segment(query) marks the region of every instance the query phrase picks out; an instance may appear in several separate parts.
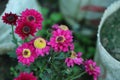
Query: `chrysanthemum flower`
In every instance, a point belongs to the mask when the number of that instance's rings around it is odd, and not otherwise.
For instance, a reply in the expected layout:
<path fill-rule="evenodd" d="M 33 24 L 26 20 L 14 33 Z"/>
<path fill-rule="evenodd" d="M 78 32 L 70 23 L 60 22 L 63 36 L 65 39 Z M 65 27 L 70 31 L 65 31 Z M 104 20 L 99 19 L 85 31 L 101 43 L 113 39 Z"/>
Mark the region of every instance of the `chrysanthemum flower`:
<path fill-rule="evenodd" d="M 18 23 L 17 27 L 15 29 L 15 33 L 19 35 L 22 39 L 24 39 L 28 37 L 30 35 L 34 36 L 34 35 L 36 31 L 36 26 L 31 22 L 23 21 L 19 20 Z"/>
<path fill-rule="evenodd" d="M 17 15 L 10 12 L 11 13 L 5 13 L 4 17 L 3 15 L 2 18 L 3 22 L 7 24 L 14 25 L 16 25 L 16 20 L 17 22 L 18 16 Z"/>
<path fill-rule="evenodd" d="M 29 43 L 25 43 L 23 44 L 16 49 L 16 51 L 18 62 L 22 63 L 24 65 L 28 65 L 29 66 L 33 61 L 34 63 L 35 58 L 37 58 L 38 57 L 35 51 L 35 49 L 32 44 L 31 46 Z"/>
<path fill-rule="evenodd" d="M 73 51 L 72 50 L 71 55 L 69 58 L 66 58 L 65 62 L 69 68 L 70 66 L 73 67 L 75 65 L 73 64 L 81 65 L 83 61 L 83 58 L 81 58 L 82 53 L 80 52 L 77 53 L 77 54 Z"/>
<path fill-rule="evenodd" d="M 59 25 L 58 24 L 54 24 L 52 27 L 53 30 L 57 30 L 59 27 Z"/>
<path fill-rule="evenodd" d="M 24 72 L 21 72 L 19 76 L 13 79 L 16 80 L 37 80 L 37 76 L 36 78 L 31 71 L 31 73 Z"/>
<path fill-rule="evenodd" d="M 59 26 L 58 24 L 54 24 L 52 27 L 53 30 L 61 29 L 64 30 L 69 30 L 69 28 L 65 25 L 61 25 Z"/>
<path fill-rule="evenodd" d="M 53 29 L 52 36 L 50 39 L 49 45 L 51 45 L 51 46 L 54 50 L 56 52 L 60 52 L 61 51 L 66 52 L 70 50 L 73 50 L 74 46 L 73 43 L 73 39 L 72 32 L 70 30 L 66 30 L 65 28 L 65 30 L 60 28 L 60 26 L 58 29 L 54 30 Z"/>
<path fill-rule="evenodd" d="M 59 28 L 63 30 L 69 30 L 69 28 L 65 25 L 60 25 Z"/>
<path fill-rule="evenodd" d="M 96 66 L 96 62 L 95 62 L 92 60 L 89 60 L 85 61 L 85 62 L 84 66 L 85 64 L 85 69 L 88 74 L 93 76 L 94 80 L 97 80 L 98 75 L 99 77 L 100 71 L 100 67 Z"/>
<path fill-rule="evenodd" d="M 27 9 L 21 13 L 21 15 L 20 20 L 21 18 L 23 22 L 24 21 L 32 22 L 36 25 L 39 30 L 43 29 L 42 28 L 42 23 L 43 19 L 42 14 L 37 11 L 34 9 Z"/>
<path fill-rule="evenodd" d="M 36 48 L 36 52 L 38 56 L 44 56 L 45 54 L 48 55 L 50 50 L 50 46 L 48 46 L 48 44 L 46 40 L 40 37 L 36 37 L 38 38 L 35 38 L 32 42 L 35 48 Z"/>

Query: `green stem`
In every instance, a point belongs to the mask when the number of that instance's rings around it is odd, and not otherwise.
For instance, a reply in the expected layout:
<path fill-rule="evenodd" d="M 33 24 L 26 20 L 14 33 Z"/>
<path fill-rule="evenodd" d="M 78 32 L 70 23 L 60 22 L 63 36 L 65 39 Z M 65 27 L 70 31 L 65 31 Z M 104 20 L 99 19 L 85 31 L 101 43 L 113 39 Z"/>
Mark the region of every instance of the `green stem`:
<path fill-rule="evenodd" d="M 42 73 L 45 69 L 47 66 L 51 61 L 52 56 L 50 56 L 46 64 L 42 67 L 41 72 Z M 52 54 L 53 50 L 51 49 L 49 54 Z"/>
<path fill-rule="evenodd" d="M 79 78 L 85 74 L 87 72 L 82 72 L 81 74 L 76 76 L 71 79 L 71 80 L 75 80 L 75 79 Z"/>
<path fill-rule="evenodd" d="M 14 33 L 14 26 L 12 24 L 12 33 L 13 43 L 17 44 L 16 45 L 17 48 L 18 46 L 17 40 Z"/>
<path fill-rule="evenodd" d="M 51 35 L 51 34 L 47 32 L 47 36 L 46 39 L 48 40 Z"/>
<path fill-rule="evenodd" d="M 50 57 L 45 65 L 42 67 L 41 72 L 42 74 L 43 72 L 46 68 L 48 64 L 50 59 L 52 58 Z"/>

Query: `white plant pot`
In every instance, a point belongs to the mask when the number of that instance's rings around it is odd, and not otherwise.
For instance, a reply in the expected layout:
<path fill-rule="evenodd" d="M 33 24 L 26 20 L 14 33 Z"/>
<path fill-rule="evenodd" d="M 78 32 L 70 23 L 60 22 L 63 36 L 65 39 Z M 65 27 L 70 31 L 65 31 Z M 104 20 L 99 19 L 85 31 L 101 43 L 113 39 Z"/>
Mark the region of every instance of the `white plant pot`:
<path fill-rule="evenodd" d="M 119 76 L 120 72 L 120 62 L 117 60 L 112 56 L 110 54 L 104 47 L 101 42 L 101 36 L 100 38 L 101 34 L 100 36 L 101 32 L 101 27 L 102 29 L 104 22 L 105 24 L 106 19 L 110 17 L 109 16 L 113 14 L 119 9 L 120 11 L 120 0 L 119 0 L 114 3 L 109 7 L 107 9 L 103 15 L 103 16 L 100 23 L 97 36 L 97 49 L 95 57 L 95 60 L 101 68 L 101 74 L 99 78 L 99 80 L 120 80 L 120 74 Z M 119 13 L 118 15 L 120 15 Z"/>
<path fill-rule="evenodd" d="M 8 0 L 8 4 L 7 2 L 6 7 L 4 11 L 0 16 L 0 54 L 5 53 L 12 49 L 13 49 L 14 45 L 11 40 L 12 40 L 12 37 L 10 35 L 11 30 L 10 25 L 8 25 L 4 23 L 3 24 L 2 17 L 3 15 L 8 12 L 8 13 L 11 12 L 18 14 L 22 13 L 20 12 L 26 9 L 26 8 L 30 9 L 28 8 L 33 8 L 40 11 L 40 6 L 38 5 L 36 0 Z"/>

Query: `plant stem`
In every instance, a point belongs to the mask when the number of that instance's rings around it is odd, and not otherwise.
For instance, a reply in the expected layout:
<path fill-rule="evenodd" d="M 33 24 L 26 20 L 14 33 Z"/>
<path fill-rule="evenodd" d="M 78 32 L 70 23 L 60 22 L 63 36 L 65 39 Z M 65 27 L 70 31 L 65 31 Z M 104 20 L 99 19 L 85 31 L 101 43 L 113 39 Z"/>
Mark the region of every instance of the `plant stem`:
<path fill-rule="evenodd" d="M 42 73 L 45 69 L 50 62 L 51 65 L 50 61 L 51 63 L 52 56 L 50 56 L 46 64 L 42 67 L 41 72 Z M 49 54 L 52 54 L 53 50 L 51 49 Z"/>
<path fill-rule="evenodd" d="M 41 72 L 42 74 L 43 72 L 46 68 L 48 64 L 50 61 L 48 61 L 52 58 L 50 56 L 46 64 L 42 67 Z"/>
<path fill-rule="evenodd" d="M 13 43 L 17 44 L 16 45 L 17 48 L 18 46 L 17 40 L 14 33 L 14 26 L 12 24 L 12 33 Z"/>
<path fill-rule="evenodd" d="M 76 76 L 71 79 L 71 80 L 75 80 L 75 79 L 79 78 L 85 74 L 87 72 L 82 72 L 81 74 Z"/>
<path fill-rule="evenodd" d="M 87 72 L 82 72 L 82 73 L 74 77 L 75 76 L 72 76 L 66 79 L 67 80 L 77 80 L 75 79 L 79 78 L 85 74 Z"/>
<path fill-rule="evenodd" d="M 47 32 L 46 40 L 47 39 L 48 40 L 51 35 L 51 33 Z"/>

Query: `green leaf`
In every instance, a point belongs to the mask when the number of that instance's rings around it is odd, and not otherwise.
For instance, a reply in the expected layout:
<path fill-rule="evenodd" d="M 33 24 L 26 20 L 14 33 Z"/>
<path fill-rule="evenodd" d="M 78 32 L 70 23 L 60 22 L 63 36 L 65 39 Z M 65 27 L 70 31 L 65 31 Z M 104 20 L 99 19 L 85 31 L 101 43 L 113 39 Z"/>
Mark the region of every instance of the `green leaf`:
<path fill-rule="evenodd" d="M 43 75 L 43 73 L 38 76 L 43 80 L 51 80 L 50 76 L 49 75 L 44 73 Z M 51 73 L 51 75 L 52 75 L 52 74 Z"/>
<path fill-rule="evenodd" d="M 17 64 L 19 65 L 16 65 L 15 69 L 21 71 L 25 71 L 26 70 L 27 72 L 26 66 L 24 66 L 20 63 Z"/>
<path fill-rule="evenodd" d="M 65 58 L 65 54 L 68 54 L 66 53 L 59 53 L 59 55 L 54 58 L 60 60 L 66 59 Z M 58 54 L 57 52 L 56 54 Z"/>
<path fill-rule="evenodd" d="M 49 9 L 44 7 L 43 6 L 41 10 L 43 15 L 46 16 L 47 16 L 48 12 L 49 14 Z"/>
<path fill-rule="evenodd" d="M 53 12 L 55 13 L 53 13 L 50 15 L 50 19 L 55 22 L 55 23 L 60 21 L 61 19 L 62 21 L 62 15 L 59 13 Z"/>
<path fill-rule="evenodd" d="M 15 51 L 11 51 L 7 53 L 9 56 L 9 57 L 14 58 L 16 58 L 17 57 Z"/>
<path fill-rule="evenodd" d="M 10 73 L 16 77 L 18 76 L 18 74 L 14 67 L 10 67 Z"/>
<path fill-rule="evenodd" d="M 50 74 L 51 72 L 52 74 L 52 70 L 48 68 L 48 69 L 45 70 Z"/>

